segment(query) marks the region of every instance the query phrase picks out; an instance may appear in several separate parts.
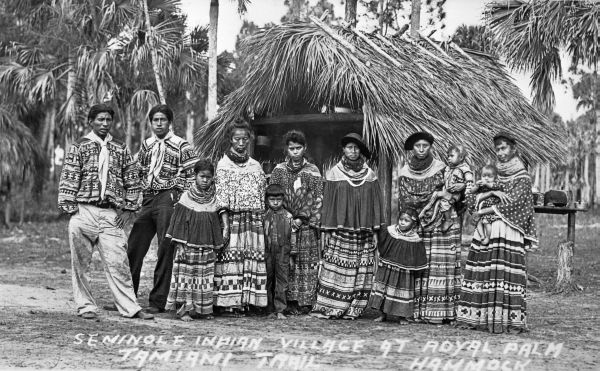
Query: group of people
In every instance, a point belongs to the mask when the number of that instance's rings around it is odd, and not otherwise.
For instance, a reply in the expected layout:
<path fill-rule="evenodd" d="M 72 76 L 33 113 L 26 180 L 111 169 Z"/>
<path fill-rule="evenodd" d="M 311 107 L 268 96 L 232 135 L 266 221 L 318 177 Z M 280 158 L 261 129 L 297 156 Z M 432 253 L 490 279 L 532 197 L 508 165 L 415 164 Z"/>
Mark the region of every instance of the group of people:
<path fill-rule="evenodd" d="M 216 315 L 236 317 L 267 314 L 283 320 L 289 314 L 308 314 L 317 318 L 357 320 L 369 306 L 381 312 L 375 321 L 446 323 L 493 332 L 526 331 L 526 252 L 537 244 L 533 214 L 531 180 L 517 150 L 517 141 L 508 133 L 500 133 L 493 138 L 498 161 L 482 168 L 480 181 L 466 161 L 467 153 L 461 145 L 450 146 L 445 163 L 433 157 L 434 136 L 426 132 L 413 133 L 405 141 L 407 160 L 399 175 L 399 216 L 393 225 L 385 225 L 380 185 L 375 171 L 368 165 L 370 150 L 359 134 L 351 133 L 341 138 L 341 159 L 322 176 L 317 166 L 307 159 L 308 142 L 301 131 L 291 130 L 283 138 L 286 157 L 267 177 L 258 161 L 250 157 L 251 128 L 243 119 L 230 124 L 226 139 L 226 151 L 215 167 L 209 159 L 197 159 L 189 144 L 170 130 L 174 114 L 165 104 L 154 107 L 148 115 L 154 136 L 144 141 L 135 161 L 125 146 L 110 136 L 113 112 L 109 105 L 92 106 L 88 118 L 92 131 L 71 146 L 62 171 L 59 192 L 59 208 L 72 215 L 69 224 L 69 238 L 72 256 L 74 295 L 80 317 L 95 318 L 98 312 L 84 268 L 89 263 L 93 246 L 98 246 L 117 311 L 126 317 L 152 318 L 154 313 L 173 310 L 184 322 Z M 160 244 L 148 309 L 142 311 L 136 299 L 142 263 L 155 234 Z M 464 270 L 461 275 L 461 246 L 462 214 L 467 208 L 477 224 Z M 136 217 L 128 241 L 123 230 L 123 224 Z M 141 210 L 134 216 L 142 193 Z"/>

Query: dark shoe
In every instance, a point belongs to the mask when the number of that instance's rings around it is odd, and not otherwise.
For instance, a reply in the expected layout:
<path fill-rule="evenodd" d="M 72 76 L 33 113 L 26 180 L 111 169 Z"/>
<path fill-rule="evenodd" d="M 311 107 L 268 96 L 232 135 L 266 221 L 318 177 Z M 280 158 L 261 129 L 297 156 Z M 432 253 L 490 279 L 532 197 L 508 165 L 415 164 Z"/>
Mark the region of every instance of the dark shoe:
<path fill-rule="evenodd" d="M 103 306 L 103 309 L 107 311 L 118 311 L 117 307 L 115 306 L 117 305 L 112 304 L 108 304 Z"/>
<path fill-rule="evenodd" d="M 148 307 L 145 310 L 146 313 L 154 314 L 161 313 L 166 312 L 164 311 L 166 310 L 162 309 L 152 306 Z"/>
<path fill-rule="evenodd" d="M 84 312 L 86 313 L 82 313 L 80 316 L 85 319 L 95 319 L 97 318 L 97 314 L 94 312 Z"/>
<path fill-rule="evenodd" d="M 145 320 L 149 320 L 154 319 L 154 315 L 150 313 L 147 313 L 141 310 L 140 311 L 136 313 L 133 317 L 133 318 L 137 318 Z"/>

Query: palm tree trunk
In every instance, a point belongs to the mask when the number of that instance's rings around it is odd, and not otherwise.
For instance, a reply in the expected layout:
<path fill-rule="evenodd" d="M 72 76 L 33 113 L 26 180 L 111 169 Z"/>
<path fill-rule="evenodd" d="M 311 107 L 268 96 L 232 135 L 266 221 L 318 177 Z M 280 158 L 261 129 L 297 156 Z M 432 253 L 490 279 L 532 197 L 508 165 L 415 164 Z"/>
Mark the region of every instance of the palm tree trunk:
<path fill-rule="evenodd" d="M 146 39 L 149 43 L 151 55 L 152 65 L 153 70 L 156 82 L 158 93 L 161 104 L 166 104 L 166 96 L 164 88 L 162 82 L 160 74 L 160 69 L 158 65 L 158 54 L 156 48 L 155 41 L 156 41 L 152 35 L 152 28 L 151 26 L 147 0 L 141 0 L 143 8 L 145 18 L 146 28 Z"/>
<path fill-rule="evenodd" d="M 292 0 L 291 3 L 290 7 L 291 11 L 291 19 L 292 21 L 296 21 L 303 20 L 303 17 L 304 18 L 302 13 L 303 7 L 305 0 Z"/>
<path fill-rule="evenodd" d="M 357 10 L 357 0 L 346 0 L 345 9 L 345 21 L 353 26 L 356 24 Z"/>
<path fill-rule="evenodd" d="M 540 181 L 540 177 L 541 167 L 540 165 L 536 165 L 535 167 L 534 174 L 534 186 L 539 190 L 537 191 L 542 192 Z"/>
<path fill-rule="evenodd" d="M 126 146 L 130 151 L 132 150 L 131 143 L 132 145 L 133 125 L 131 116 L 131 112 L 129 107 L 127 107 L 123 110 L 125 111 L 126 129 L 126 139 L 125 137 Z"/>
<path fill-rule="evenodd" d="M 190 110 L 187 114 L 186 138 L 186 139 L 193 147 L 194 140 L 193 136 L 194 130 L 194 124 L 195 124 L 193 111 Z"/>
<path fill-rule="evenodd" d="M 48 132 L 47 143 L 44 143 L 45 151 L 47 157 L 50 161 L 50 169 L 49 180 L 55 181 L 55 144 L 54 138 L 56 111 L 54 104 L 50 104 L 49 111 L 46 117 L 46 124 Z"/>
<path fill-rule="evenodd" d="M 145 139 L 146 133 L 147 120 L 143 119 L 141 120 L 140 121 L 140 147 L 141 149 L 141 145 Z"/>
<path fill-rule="evenodd" d="M 600 107 L 598 103 L 600 99 L 597 95 L 597 93 L 600 89 L 598 86 L 599 80 L 598 72 L 594 70 L 594 85 L 592 88 L 592 102 L 595 115 L 594 136 L 594 140 L 592 144 L 592 152 L 594 156 L 594 179 L 592 203 L 592 209 L 595 203 L 596 204 L 600 205 L 600 159 L 598 155 L 600 154 L 600 143 L 599 139 L 600 125 Z"/>
<path fill-rule="evenodd" d="M 384 1 L 386 0 L 379 0 L 378 9 L 379 17 L 378 21 L 380 30 L 380 34 L 383 35 L 385 34 L 383 29 L 384 19 L 384 13 L 383 15 L 384 7 Z"/>
<path fill-rule="evenodd" d="M 65 115 L 67 118 L 67 124 L 65 128 L 65 149 L 68 149 L 67 144 L 70 145 L 73 140 L 72 133 L 75 131 L 73 126 L 76 125 L 76 111 L 77 103 L 74 95 L 76 83 L 76 57 L 73 50 L 70 48 L 68 56 L 68 66 L 69 70 L 67 74 L 67 98 L 68 102 Z"/>
<path fill-rule="evenodd" d="M 594 151 L 595 159 L 595 163 L 596 161 L 594 172 L 596 174 L 595 191 L 594 203 L 600 206 L 600 159 L 598 155 L 600 152 L 600 107 L 596 106 L 596 134 L 595 138 L 597 143 L 592 147 L 595 147 L 595 153 Z"/>
<path fill-rule="evenodd" d="M 419 35 L 420 27 L 421 0 L 412 0 L 411 11 L 411 26 L 410 33 L 411 37 L 417 39 Z"/>
<path fill-rule="evenodd" d="M 590 201 L 590 192 L 589 169 L 589 163 L 590 155 L 591 154 L 587 153 L 584 156 L 583 173 L 583 177 L 582 198 L 582 202 L 583 202 L 589 205 Z"/>
<path fill-rule="evenodd" d="M 218 24 L 219 4 L 219 0 L 211 0 L 210 4 L 209 23 L 210 21 L 209 30 L 209 48 L 208 52 L 209 56 L 208 67 L 208 83 L 207 106 L 207 119 L 211 120 L 216 116 L 217 108 L 217 36 Z"/>

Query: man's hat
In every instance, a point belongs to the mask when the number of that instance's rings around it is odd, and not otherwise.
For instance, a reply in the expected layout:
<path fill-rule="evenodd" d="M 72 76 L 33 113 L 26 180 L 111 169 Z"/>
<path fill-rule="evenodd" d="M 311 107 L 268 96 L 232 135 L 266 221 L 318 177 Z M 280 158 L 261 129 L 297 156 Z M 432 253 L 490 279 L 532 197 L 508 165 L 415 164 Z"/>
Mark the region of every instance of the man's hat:
<path fill-rule="evenodd" d="M 404 144 L 404 149 L 407 150 L 412 150 L 414 146 L 415 143 L 420 140 L 424 140 L 428 142 L 429 142 L 430 145 L 434 143 L 434 137 L 430 133 L 422 131 L 423 132 L 417 132 L 409 136 L 406 140 Z"/>
<path fill-rule="evenodd" d="M 341 144 L 343 148 L 345 146 L 349 143 L 354 143 L 359 147 L 361 154 L 365 156 L 366 158 L 370 158 L 371 154 L 370 151 L 364 142 L 361 135 L 360 135 L 356 133 L 348 133 L 350 134 L 346 134 L 341 140 Z"/>

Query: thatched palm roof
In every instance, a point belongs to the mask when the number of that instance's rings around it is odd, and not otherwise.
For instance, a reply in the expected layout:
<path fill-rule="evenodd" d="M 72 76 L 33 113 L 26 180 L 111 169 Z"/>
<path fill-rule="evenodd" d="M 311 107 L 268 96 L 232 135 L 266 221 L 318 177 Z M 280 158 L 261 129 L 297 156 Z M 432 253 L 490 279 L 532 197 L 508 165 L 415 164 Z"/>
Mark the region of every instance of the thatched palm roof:
<path fill-rule="evenodd" d="M 424 38 L 418 44 L 409 39 L 383 39 L 372 35 L 367 38 L 390 57 L 378 51 L 353 31 L 336 27 L 333 36 L 320 26 L 310 23 L 292 23 L 266 29 L 246 40 L 243 46 L 251 56 L 249 70 L 243 85 L 227 97 L 216 118 L 196 132 L 195 143 L 202 155 L 216 157 L 221 154 L 226 125 L 238 117 L 276 116 L 286 112 L 294 102 L 303 101 L 318 110 L 320 106 L 349 106 L 362 110 L 364 117 L 363 135 L 376 153 L 399 159 L 402 155 L 403 142 L 412 133 L 419 130 L 427 130 L 436 136 L 438 150 L 443 150 L 453 143 L 465 144 L 477 164 L 493 156 L 491 138 L 499 129 L 511 132 L 521 141 L 520 152 L 531 163 L 558 161 L 564 154 L 562 127 L 556 127 L 528 103 L 501 64 L 490 57 L 477 53 L 467 53 L 454 47 L 444 51 Z"/>

